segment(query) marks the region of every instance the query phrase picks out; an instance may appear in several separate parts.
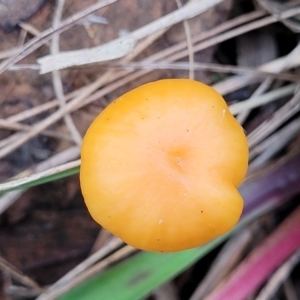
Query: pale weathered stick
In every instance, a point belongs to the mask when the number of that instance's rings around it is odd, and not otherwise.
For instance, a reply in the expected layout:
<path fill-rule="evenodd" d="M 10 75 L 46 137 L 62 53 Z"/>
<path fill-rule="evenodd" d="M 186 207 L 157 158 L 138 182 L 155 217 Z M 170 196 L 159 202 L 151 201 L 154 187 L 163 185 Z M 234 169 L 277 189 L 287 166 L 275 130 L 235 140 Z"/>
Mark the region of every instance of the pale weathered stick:
<path fill-rule="evenodd" d="M 198 0 L 189 3 L 175 11 L 138 29 L 127 35 L 100 46 L 92 48 L 73 51 L 62 52 L 55 55 L 51 55 L 38 59 L 38 62 L 41 66 L 40 74 L 44 74 L 54 70 L 58 70 L 72 66 L 76 66 L 96 62 L 101 62 L 116 59 L 124 56 L 130 53 L 133 49 L 135 44 L 140 40 L 156 32 L 176 24 L 182 21 L 193 17 L 205 11 L 211 7 L 223 1 L 224 0 L 214 0 L 210 1 L 202 0 Z"/>
<path fill-rule="evenodd" d="M 76 146 L 70 148 L 54 155 L 45 161 L 42 162 L 33 168 L 28 169 L 24 171 L 16 177 L 22 178 L 23 176 L 27 176 L 27 182 L 31 182 L 29 181 L 33 178 L 29 175 L 36 172 L 38 173 L 49 169 L 54 167 L 59 166 L 68 161 L 75 159 L 79 157 L 79 148 Z M 10 206 L 16 201 L 17 201 L 22 194 L 27 190 L 24 189 L 8 192 L 1 197 L 0 198 L 0 214 L 2 213 Z"/>
<path fill-rule="evenodd" d="M 16 53 L 7 59 L 0 63 L 0 74 L 1 74 L 10 67 L 27 56 L 35 50 L 44 44 L 52 38 L 53 34 L 57 33 L 61 33 L 66 30 L 70 28 L 79 21 L 87 16 L 100 9 L 119 0 L 99 0 L 94 4 L 62 21 L 59 27 L 55 28 L 50 28 L 44 31 L 37 37 L 33 38 L 22 47 L 20 48 L 15 48 Z"/>
<path fill-rule="evenodd" d="M 54 91 L 57 98 L 59 102 L 60 108 L 64 108 L 66 104 L 66 101 L 63 89 L 63 84 L 61 78 L 60 71 L 56 70 L 52 72 L 52 82 Z M 80 147 L 82 140 L 82 138 L 74 123 L 72 118 L 70 112 L 66 112 L 66 113 L 63 117 L 65 123 L 75 143 Z M 59 25 L 61 20 L 65 0 L 57 0 L 57 5 L 54 13 L 52 27 L 56 29 Z M 50 50 L 53 55 L 59 53 L 59 32 L 53 35 L 51 43 Z"/>
<path fill-rule="evenodd" d="M 25 184 L 33 181 L 36 180 L 42 179 L 48 176 L 56 174 L 59 172 L 65 171 L 71 169 L 71 168 L 80 166 L 80 160 L 75 160 L 77 161 L 70 162 L 50 169 L 39 173 L 33 174 L 30 176 L 25 177 L 1 184 L 0 185 L 0 191 L 3 191 L 9 189 L 15 188 Z"/>

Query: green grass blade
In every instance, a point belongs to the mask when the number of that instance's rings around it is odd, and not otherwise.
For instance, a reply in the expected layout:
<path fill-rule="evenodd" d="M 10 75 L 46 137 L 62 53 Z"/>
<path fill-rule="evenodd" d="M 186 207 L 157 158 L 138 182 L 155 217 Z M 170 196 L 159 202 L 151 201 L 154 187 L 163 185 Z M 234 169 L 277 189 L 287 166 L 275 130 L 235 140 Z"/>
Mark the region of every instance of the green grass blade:
<path fill-rule="evenodd" d="M 60 179 L 76 174 L 80 173 L 79 172 L 80 166 L 75 166 L 77 167 L 70 168 L 66 170 L 61 171 L 54 174 L 42 177 L 25 183 L 21 183 L 17 185 L 11 187 L 5 188 L 1 188 L 1 187 L 5 185 L 7 186 L 9 182 L 0 185 L 0 196 L 10 191 L 20 189 L 24 189 L 42 184 Z M 21 182 L 22 178 L 20 181 Z"/>
<path fill-rule="evenodd" d="M 102 299 L 125 300 L 138 300 L 148 295 L 153 290 L 162 284 L 168 281 L 186 269 L 196 261 L 208 253 L 226 239 L 227 235 L 225 235 L 201 247 L 185 251 L 174 253 L 160 253 L 142 252 L 123 262 L 113 267 L 107 271 L 92 278 L 87 280 L 58 298 L 61 300 L 97 300 Z"/>

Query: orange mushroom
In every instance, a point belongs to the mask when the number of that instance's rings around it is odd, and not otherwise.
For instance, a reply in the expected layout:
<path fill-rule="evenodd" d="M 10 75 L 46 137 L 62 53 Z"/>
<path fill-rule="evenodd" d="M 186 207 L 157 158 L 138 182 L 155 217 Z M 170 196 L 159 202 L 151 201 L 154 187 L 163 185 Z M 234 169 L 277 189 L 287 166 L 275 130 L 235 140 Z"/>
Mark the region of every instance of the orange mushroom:
<path fill-rule="evenodd" d="M 237 189 L 246 174 L 248 162 L 248 149 L 246 137 L 242 128 L 231 114 L 223 98 L 212 88 L 202 83 L 186 79 L 167 79 L 143 85 L 121 96 L 100 113 L 88 129 L 82 144 L 80 177 L 82 193 L 89 211 L 95 221 L 127 243 L 137 248 L 150 251 L 170 252 L 192 248 L 208 242 L 232 229 L 239 219 L 243 206 L 243 201 Z"/>

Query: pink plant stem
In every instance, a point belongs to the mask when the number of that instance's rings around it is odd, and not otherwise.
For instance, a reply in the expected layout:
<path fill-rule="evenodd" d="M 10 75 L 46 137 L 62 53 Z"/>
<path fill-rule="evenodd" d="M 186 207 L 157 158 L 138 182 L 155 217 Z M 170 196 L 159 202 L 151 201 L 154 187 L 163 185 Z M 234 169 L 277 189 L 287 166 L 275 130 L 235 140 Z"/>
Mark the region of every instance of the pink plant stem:
<path fill-rule="evenodd" d="M 267 279 L 272 273 L 279 266 L 300 247 L 300 207 L 298 207 L 286 220 L 282 222 L 280 226 L 261 244 L 251 252 L 237 268 L 232 275 L 209 295 L 204 300 L 241 300 L 245 299 L 256 291 Z"/>

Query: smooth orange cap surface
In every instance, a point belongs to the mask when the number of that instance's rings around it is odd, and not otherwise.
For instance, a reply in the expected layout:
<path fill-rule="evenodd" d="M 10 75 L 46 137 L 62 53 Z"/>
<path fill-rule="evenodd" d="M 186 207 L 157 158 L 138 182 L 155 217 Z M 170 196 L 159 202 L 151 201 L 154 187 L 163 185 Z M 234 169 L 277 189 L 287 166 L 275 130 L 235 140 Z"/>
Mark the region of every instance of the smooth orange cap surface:
<path fill-rule="evenodd" d="M 121 96 L 100 113 L 88 129 L 82 144 L 80 177 L 82 192 L 88 209 L 95 221 L 130 245 L 143 250 L 164 252 L 184 250 L 204 244 L 232 229 L 239 219 L 242 211 L 243 201 L 237 189 L 245 176 L 248 164 L 248 145 L 243 129 L 231 114 L 223 98 L 212 88 L 202 83 L 186 79 L 167 79 L 143 85 Z"/>

